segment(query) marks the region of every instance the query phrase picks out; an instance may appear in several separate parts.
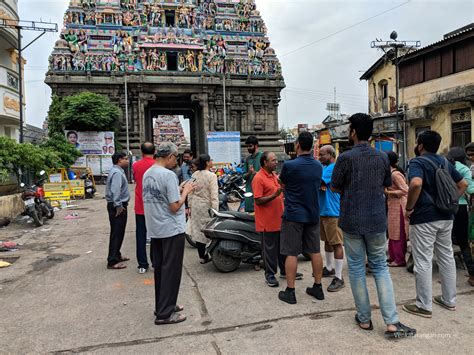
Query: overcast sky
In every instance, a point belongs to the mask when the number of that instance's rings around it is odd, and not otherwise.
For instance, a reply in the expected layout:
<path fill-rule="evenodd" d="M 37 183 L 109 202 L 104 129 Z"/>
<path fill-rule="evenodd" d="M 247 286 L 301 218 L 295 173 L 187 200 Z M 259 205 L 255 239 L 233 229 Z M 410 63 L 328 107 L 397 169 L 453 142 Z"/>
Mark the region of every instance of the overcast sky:
<path fill-rule="evenodd" d="M 468 0 L 367 0 L 363 1 L 353 0 L 340 1 L 330 0 L 256 0 L 258 8 L 267 25 L 269 38 L 282 63 L 283 73 L 287 87 L 283 92 L 279 110 L 279 126 L 291 127 L 299 123 L 317 124 L 327 116 L 326 103 L 334 101 L 334 87 L 337 92 L 337 100 L 341 105 L 341 111 L 348 114 L 367 110 L 367 82 L 360 82 L 358 77 L 379 58 L 382 53 L 370 48 L 370 42 L 376 38 L 388 39 L 392 30 L 397 30 L 400 40 L 420 40 L 424 46 L 442 39 L 443 34 L 468 24 L 474 22 L 474 0 Z M 44 80 L 49 55 L 59 34 L 49 32 L 24 52 L 27 62 L 25 78 L 26 92 L 26 122 L 40 127 L 47 114 L 51 92 Z M 21 20 L 57 22 L 61 29 L 63 16 L 70 0 L 19 0 L 19 12 Z M 25 44 L 39 33 L 25 31 L 22 38 Z"/>

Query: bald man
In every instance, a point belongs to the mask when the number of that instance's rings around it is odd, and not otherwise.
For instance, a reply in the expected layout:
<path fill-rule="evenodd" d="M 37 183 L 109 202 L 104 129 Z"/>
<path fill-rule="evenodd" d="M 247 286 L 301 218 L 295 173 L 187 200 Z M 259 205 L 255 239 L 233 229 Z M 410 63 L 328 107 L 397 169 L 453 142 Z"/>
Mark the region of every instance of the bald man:
<path fill-rule="evenodd" d="M 342 233 L 338 226 L 338 222 L 340 211 L 340 195 L 330 190 L 333 170 L 335 165 L 336 157 L 335 149 L 330 145 L 321 147 L 319 159 L 323 166 L 323 172 L 321 186 L 319 194 L 320 210 L 320 235 L 325 247 L 326 265 L 323 269 L 323 277 L 334 277 L 327 291 L 330 292 L 336 292 L 344 288 L 344 281 L 342 276 L 343 260 L 344 254 Z"/>

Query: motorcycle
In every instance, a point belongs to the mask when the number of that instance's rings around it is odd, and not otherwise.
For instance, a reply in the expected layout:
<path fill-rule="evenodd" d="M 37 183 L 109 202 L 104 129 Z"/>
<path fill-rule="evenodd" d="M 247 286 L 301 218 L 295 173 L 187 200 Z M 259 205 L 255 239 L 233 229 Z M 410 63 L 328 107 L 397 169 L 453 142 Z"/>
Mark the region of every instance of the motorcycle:
<path fill-rule="evenodd" d="M 44 170 L 42 170 L 39 175 L 42 177 L 36 183 L 27 187 L 23 182 L 19 186 L 23 189 L 22 196 L 25 206 L 25 210 L 24 214 L 29 216 L 33 219 L 36 226 L 38 227 L 44 225 L 44 217 L 51 219 L 54 217 L 54 210 L 50 203 L 44 198 L 44 191 L 42 187 L 43 183 L 47 178 L 46 174 Z"/>
<path fill-rule="evenodd" d="M 81 176 L 81 179 L 84 180 L 85 194 L 85 198 L 93 198 L 95 194 L 96 190 L 94 186 L 94 184 L 91 178 L 87 173 L 83 173 Z"/>

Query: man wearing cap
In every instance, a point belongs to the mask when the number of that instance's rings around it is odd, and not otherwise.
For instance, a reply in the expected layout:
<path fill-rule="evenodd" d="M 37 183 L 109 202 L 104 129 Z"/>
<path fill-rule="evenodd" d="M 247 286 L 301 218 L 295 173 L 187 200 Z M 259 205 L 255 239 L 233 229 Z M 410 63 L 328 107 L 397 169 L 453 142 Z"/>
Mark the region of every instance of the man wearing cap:
<path fill-rule="evenodd" d="M 177 175 L 171 170 L 177 166 L 178 148 L 172 142 L 166 142 L 159 146 L 155 155 L 155 163 L 143 176 L 143 194 L 144 210 L 147 232 L 151 240 L 151 248 L 153 257 L 155 290 L 155 325 L 180 323 L 186 320 L 185 316 L 179 313 L 183 310 L 182 306 L 177 305 L 177 301 L 181 279 L 185 241 L 185 230 L 186 226 L 184 204 L 188 194 L 194 190 L 194 185 L 191 181 L 179 187 Z"/>

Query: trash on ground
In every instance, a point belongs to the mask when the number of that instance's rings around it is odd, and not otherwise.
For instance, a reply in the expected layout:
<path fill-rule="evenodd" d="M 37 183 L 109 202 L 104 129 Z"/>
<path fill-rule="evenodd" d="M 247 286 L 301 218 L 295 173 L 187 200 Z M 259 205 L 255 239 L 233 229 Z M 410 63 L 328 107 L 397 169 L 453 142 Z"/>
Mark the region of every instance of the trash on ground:
<path fill-rule="evenodd" d="M 85 253 L 85 254 L 89 254 L 92 253 L 92 250 L 90 250 Z"/>
<path fill-rule="evenodd" d="M 11 263 L 4 261 L 0 260 L 0 268 L 2 268 L 7 267 L 11 265 Z"/>
<path fill-rule="evenodd" d="M 51 228 L 44 228 L 39 231 L 46 232 L 50 231 L 53 229 Z"/>
<path fill-rule="evenodd" d="M 64 219 L 69 220 L 73 219 L 77 219 L 80 218 L 78 214 L 74 212 L 72 213 L 67 215 Z"/>

